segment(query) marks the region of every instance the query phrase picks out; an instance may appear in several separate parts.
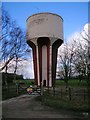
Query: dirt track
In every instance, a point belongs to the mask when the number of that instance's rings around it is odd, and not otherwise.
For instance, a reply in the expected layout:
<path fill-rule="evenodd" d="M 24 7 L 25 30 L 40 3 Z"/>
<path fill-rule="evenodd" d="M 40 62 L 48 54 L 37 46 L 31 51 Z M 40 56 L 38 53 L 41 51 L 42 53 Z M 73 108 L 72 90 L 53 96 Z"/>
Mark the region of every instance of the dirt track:
<path fill-rule="evenodd" d="M 67 111 L 61 111 L 57 112 L 57 111 L 52 109 L 52 108 L 42 105 L 40 102 L 36 101 L 35 100 L 36 95 L 35 97 L 35 95 L 29 96 L 31 95 L 24 95 L 14 98 L 4 101 L 3 100 L 2 107 L 2 113 L 4 118 L 77 118 L 77 116 L 72 115 L 69 111 L 65 112 Z"/>

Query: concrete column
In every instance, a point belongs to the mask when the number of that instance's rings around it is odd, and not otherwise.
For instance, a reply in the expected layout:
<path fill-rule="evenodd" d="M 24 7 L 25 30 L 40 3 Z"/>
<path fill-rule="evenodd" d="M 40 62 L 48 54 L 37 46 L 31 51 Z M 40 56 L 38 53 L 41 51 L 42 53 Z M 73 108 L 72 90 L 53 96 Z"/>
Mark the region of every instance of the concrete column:
<path fill-rule="evenodd" d="M 50 46 L 50 59 L 49 63 L 50 61 L 49 68 L 49 85 L 51 88 L 52 84 L 52 70 L 51 72 L 52 68 L 52 46 Z"/>
<path fill-rule="evenodd" d="M 40 86 L 40 79 L 39 66 L 39 61 L 38 50 L 38 46 L 36 46 L 37 56 L 37 71 L 38 81 L 37 79 L 38 83 L 38 86 Z"/>
<path fill-rule="evenodd" d="M 47 72 L 48 74 L 47 68 L 48 64 L 47 66 L 47 56 L 48 58 L 47 53 L 47 47 L 48 46 L 44 45 L 42 47 L 42 81 L 43 85 L 44 85 L 46 81 L 46 86 L 48 85 Z"/>

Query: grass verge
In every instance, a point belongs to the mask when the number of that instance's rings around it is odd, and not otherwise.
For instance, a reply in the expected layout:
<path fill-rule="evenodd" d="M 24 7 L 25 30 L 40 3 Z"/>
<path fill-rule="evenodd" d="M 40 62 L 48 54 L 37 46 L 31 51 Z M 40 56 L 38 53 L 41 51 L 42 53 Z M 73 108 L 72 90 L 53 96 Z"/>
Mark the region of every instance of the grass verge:
<path fill-rule="evenodd" d="M 86 104 L 86 101 L 84 104 L 84 101 L 71 101 L 63 99 L 61 99 L 57 96 L 51 96 L 50 94 L 48 95 L 46 94 L 42 96 L 38 96 L 36 99 L 42 102 L 42 104 L 49 106 L 57 110 L 65 109 L 66 110 L 71 110 L 79 112 L 88 112 L 90 109 L 88 106 L 88 100 Z"/>

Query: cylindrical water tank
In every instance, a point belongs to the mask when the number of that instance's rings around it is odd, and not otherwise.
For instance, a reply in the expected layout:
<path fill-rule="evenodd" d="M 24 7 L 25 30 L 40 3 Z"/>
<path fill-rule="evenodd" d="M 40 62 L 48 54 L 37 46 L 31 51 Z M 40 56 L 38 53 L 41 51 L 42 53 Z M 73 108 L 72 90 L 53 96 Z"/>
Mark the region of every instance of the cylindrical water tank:
<path fill-rule="evenodd" d="M 27 23 L 27 40 L 36 39 L 34 38 L 44 37 L 55 38 L 63 40 L 63 21 L 62 17 L 56 14 L 50 13 L 37 13 L 39 14 L 35 14 L 29 17 L 28 16 Z"/>

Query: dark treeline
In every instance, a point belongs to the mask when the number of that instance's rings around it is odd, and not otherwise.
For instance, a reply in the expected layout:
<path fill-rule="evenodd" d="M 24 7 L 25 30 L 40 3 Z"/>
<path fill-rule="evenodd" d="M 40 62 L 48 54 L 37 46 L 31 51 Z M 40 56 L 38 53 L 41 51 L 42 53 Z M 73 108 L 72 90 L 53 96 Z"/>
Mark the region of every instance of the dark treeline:
<path fill-rule="evenodd" d="M 7 82 L 8 84 L 13 83 L 14 78 L 15 74 L 13 73 L 2 73 L 2 85 L 5 85 L 5 81 L 7 76 Z M 23 75 L 16 75 L 16 80 L 22 80 L 23 79 Z"/>

